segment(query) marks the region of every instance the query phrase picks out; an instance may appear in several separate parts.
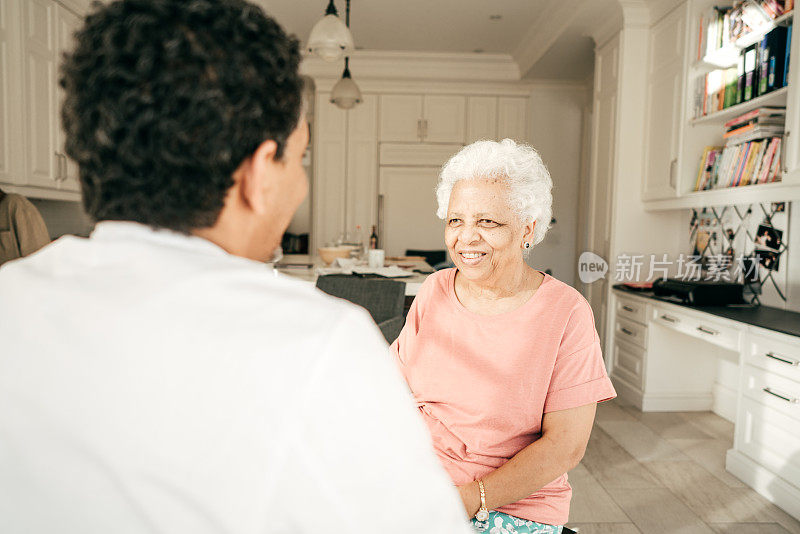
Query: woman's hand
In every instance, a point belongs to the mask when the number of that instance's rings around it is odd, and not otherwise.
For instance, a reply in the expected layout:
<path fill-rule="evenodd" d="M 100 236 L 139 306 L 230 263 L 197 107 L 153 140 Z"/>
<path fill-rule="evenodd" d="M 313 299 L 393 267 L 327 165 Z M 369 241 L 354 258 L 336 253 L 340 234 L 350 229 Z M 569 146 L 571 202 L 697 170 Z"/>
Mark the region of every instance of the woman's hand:
<path fill-rule="evenodd" d="M 470 519 L 474 517 L 480 507 L 480 493 L 477 481 L 460 486 L 457 487 L 461 496 L 462 502 L 468 517 Z"/>

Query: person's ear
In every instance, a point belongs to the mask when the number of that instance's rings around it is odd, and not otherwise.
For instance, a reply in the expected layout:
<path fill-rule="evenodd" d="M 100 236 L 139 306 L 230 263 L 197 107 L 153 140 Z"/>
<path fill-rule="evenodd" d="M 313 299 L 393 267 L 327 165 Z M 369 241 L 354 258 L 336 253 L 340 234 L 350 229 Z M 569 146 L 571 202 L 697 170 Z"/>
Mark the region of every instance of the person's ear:
<path fill-rule="evenodd" d="M 276 165 L 277 143 L 273 140 L 266 140 L 260 144 L 241 170 L 242 171 L 240 187 L 240 193 L 245 204 L 256 213 L 263 214 L 268 210 L 268 191 L 274 185 L 273 172 Z"/>
<path fill-rule="evenodd" d="M 523 247 L 528 248 L 532 247 L 534 243 L 534 231 L 536 222 L 534 219 L 524 226 L 523 233 Z M 525 246 L 526 242 L 530 244 L 529 246 Z"/>

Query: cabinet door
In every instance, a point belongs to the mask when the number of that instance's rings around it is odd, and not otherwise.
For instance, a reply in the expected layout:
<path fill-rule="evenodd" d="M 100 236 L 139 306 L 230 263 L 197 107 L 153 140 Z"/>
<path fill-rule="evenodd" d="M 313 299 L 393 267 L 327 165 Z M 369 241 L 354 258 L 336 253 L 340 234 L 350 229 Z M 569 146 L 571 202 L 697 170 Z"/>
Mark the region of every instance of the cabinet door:
<path fill-rule="evenodd" d="M 424 142 L 459 143 L 464 143 L 466 131 L 466 97 L 460 96 L 424 96 L 423 116 L 426 122 L 424 128 Z"/>
<path fill-rule="evenodd" d="M 434 192 L 438 177 L 439 167 L 382 167 L 380 171 L 379 193 L 383 196 L 382 233 L 382 240 L 387 256 L 402 255 L 409 249 L 436 250 L 444 249 L 444 224 L 436 215 L 436 202 Z"/>
<path fill-rule="evenodd" d="M 63 129 L 60 110 L 63 104 L 64 96 L 63 90 L 56 84 L 56 95 L 58 106 L 58 112 L 56 118 L 57 127 L 56 131 L 57 135 L 56 144 L 61 160 L 62 167 L 60 172 L 62 180 L 60 184 L 61 188 L 73 191 L 79 191 L 80 187 L 77 164 L 66 156 L 65 146 L 65 135 Z M 59 5 L 56 12 L 57 18 L 57 34 L 58 38 L 57 57 L 59 61 L 63 54 L 72 50 L 74 33 L 80 27 L 81 21 L 80 17 Z"/>
<path fill-rule="evenodd" d="M 419 142 L 421 130 L 419 124 L 423 116 L 422 109 L 423 99 L 421 95 L 381 95 L 380 100 L 380 142 Z"/>
<path fill-rule="evenodd" d="M 12 46 L 12 28 L 10 21 L 9 2 L 3 1 L 0 5 L 0 182 L 13 183 L 18 180 L 20 176 L 15 176 L 12 170 L 11 143 L 9 134 L 12 130 L 11 117 L 12 110 L 17 107 L 11 101 L 11 80 L 15 79 L 10 72 L 9 57 L 9 50 Z"/>
<path fill-rule="evenodd" d="M 467 135 L 466 142 L 469 143 L 482 139 L 494 140 L 497 136 L 497 97 L 469 97 L 467 104 Z"/>
<path fill-rule="evenodd" d="M 25 115 L 25 171 L 29 185 L 53 188 L 57 186 L 58 168 L 56 149 L 55 56 L 56 43 L 55 34 L 55 16 L 56 4 L 49 0 L 28 0 L 23 3 L 23 43 Z"/>
<path fill-rule="evenodd" d="M 527 98 L 523 97 L 500 97 L 498 100 L 498 128 L 497 137 L 500 139 L 509 138 L 519 142 L 526 142 L 528 137 L 527 130 Z"/>
<path fill-rule="evenodd" d="M 347 139 L 346 210 L 345 228 L 351 231 L 359 224 L 367 236 L 372 226 L 376 224 L 376 213 L 378 157 L 377 129 L 378 99 L 377 95 L 364 95 L 362 103 L 348 111 Z"/>
<path fill-rule="evenodd" d="M 651 33 L 649 56 L 649 74 L 647 78 L 647 94 L 645 154 L 645 167 L 642 199 L 649 200 L 673 197 L 677 195 L 680 164 L 678 148 L 682 114 L 682 100 L 684 42 L 686 13 L 683 6 L 679 6 L 653 26 Z"/>

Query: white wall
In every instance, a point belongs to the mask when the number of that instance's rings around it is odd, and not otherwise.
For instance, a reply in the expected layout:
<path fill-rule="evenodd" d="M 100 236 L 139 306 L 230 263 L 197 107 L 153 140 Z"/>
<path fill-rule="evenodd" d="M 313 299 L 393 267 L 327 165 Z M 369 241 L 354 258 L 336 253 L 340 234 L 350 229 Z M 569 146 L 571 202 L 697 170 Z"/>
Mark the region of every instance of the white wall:
<path fill-rule="evenodd" d="M 576 274 L 578 237 L 578 211 L 580 178 L 582 169 L 581 160 L 584 153 L 582 145 L 584 112 L 589 90 L 584 86 L 575 84 L 544 84 L 531 90 L 530 103 L 531 129 L 529 142 L 539 152 L 553 179 L 553 215 L 557 221 L 550 229 L 541 243 L 535 247 L 528 259 L 530 265 L 540 270 L 551 269 L 554 277 L 574 287 L 577 282 Z"/>

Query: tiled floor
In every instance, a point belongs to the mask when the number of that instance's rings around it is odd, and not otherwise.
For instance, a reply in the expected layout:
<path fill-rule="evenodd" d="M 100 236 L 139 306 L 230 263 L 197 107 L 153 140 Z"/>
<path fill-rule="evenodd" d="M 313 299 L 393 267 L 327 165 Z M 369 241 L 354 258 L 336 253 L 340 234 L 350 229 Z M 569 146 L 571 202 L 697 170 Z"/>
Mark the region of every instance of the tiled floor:
<path fill-rule="evenodd" d="M 725 470 L 725 452 L 732 446 L 733 424 L 709 412 L 643 413 L 619 400 L 599 404 L 594 428 L 585 456 L 580 465 L 569 473 L 573 494 L 569 526 L 583 534 L 692 534 L 696 533 L 757 534 L 800 534 L 800 522 L 767 501 Z"/>

